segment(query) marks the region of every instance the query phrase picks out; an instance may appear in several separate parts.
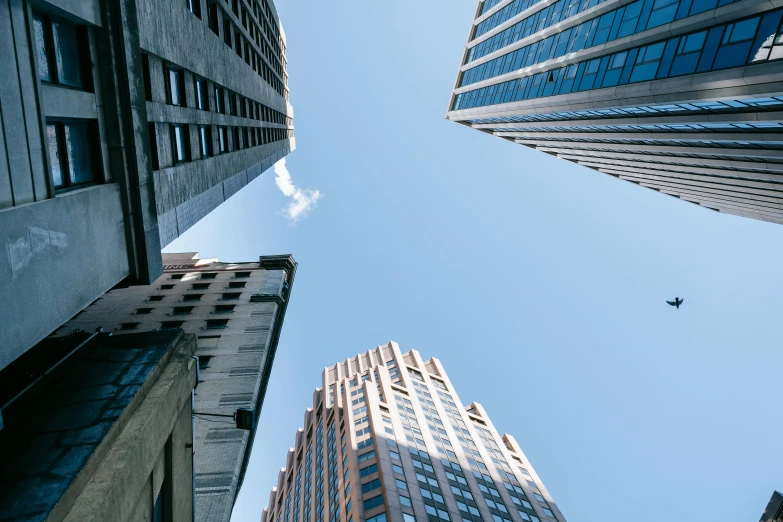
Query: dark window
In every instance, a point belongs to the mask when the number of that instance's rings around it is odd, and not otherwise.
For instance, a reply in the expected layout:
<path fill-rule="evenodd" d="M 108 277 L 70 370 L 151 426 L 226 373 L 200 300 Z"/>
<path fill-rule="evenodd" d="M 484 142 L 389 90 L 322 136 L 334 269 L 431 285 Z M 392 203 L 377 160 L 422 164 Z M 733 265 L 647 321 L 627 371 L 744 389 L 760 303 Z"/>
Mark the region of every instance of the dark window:
<path fill-rule="evenodd" d="M 176 280 L 181 280 L 184 276 L 186 274 L 182 273 L 178 273 L 176 274 L 172 274 L 171 279 Z"/>
<path fill-rule="evenodd" d="M 211 359 L 214 356 L 208 355 L 199 355 L 198 358 L 199 363 L 199 367 L 200 369 L 204 369 L 209 367 L 209 363 Z"/>
<path fill-rule="evenodd" d="M 228 139 L 226 129 L 225 127 L 218 127 L 219 148 L 219 152 L 224 153 L 228 151 L 227 143 Z"/>
<path fill-rule="evenodd" d="M 232 292 L 234 293 L 223 293 L 222 295 L 222 299 L 225 300 L 235 300 L 239 298 L 241 294 L 242 293 L 236 292 Z"/>
<path fill-rule="evenodd" d="M 141 323 L 135 322 L 130 322 L 128 323 L 122 323 L 120 330 L 135 330 L 138 326 Z"/>
<path fill-rule="evenodd" d="M 85 122 L 66 122 L 56 121 L 47 123 L 47 138 L 53 178 L 55 188 L 60 189 L 93 182 L 97 174 L 95 166 L 98 162 L 95 156 L 96 152 L 91 148 L 90 144 L 96 141 L 93 137 L 94 133 L 93 124 Z"/>
<path fill-rule="evenodd" d="M 153 296 L 149 296 L 148 300 L 152 302 L 158 301 L 162 301 L 165 296 L 157 295 Z"/>
<path fill-rule="evenodd" d="M 208 91 L 207 80 L 198 78 L 195 81 L 195 85 L 196 107 L 200 110 L 209 110 L 208 95 Z"/>
<path fill-rule="evenodd" d="M 234 275 L 235 278 L 247 278 L 250 276 L 250 272 L 235 272 Z"/>
<path fill-rule="evenodd" d="M 147 314 L 151 313 L 152 309 L 153 308 L 140 308 L 136 310 L 136 314 L 141 315 Z"/>
<path fill-rule="evenodd" d="M 208 14 L 209 26 L 215 35 L 219 35 L 218 5 L 213 3 L 208 6 Z"/>
<path fill-rule="evenodd" d="M 231 313 L 234 311 L 235 305 L 216 305 L 215 308 L 215 313 L 221 314 L 224 313 Z"/>
<path fill-rule="evenodd" d="M 203 280 L 212 280 L 216 278 L 217 274 L 218 273 L 202 273 L 200 278 Z"/>
<path fill-rule="evenodd" d="M 172 284 L 164 284 L 160 286 L 161 291 L 162 290 L 166 290 L 171 289 L 175 286 Z"/>
<path fill-rule="evenodd" d="M 246 283 L 244 282 L 229 282 L 229 288 L 245 288 Z"/>
<path fill-rule="evenodd" d="M 237 94 L 232 92 L 229 96 L 229 100 L 230 106 L 229 105 L 230 113 L 231 115 L 236 116 L 238 115 L 237 104 L 238 106 L 238 99 L 237 101 L 238 96 Z"/>
<path fill-rule="evenodd" d="M 240 150 L 242 147 L 240 142 L 239 129 L 238 127 L 232 127 L 232 136 L 233 140 L 234 150 Z"/>
<path fill-rule="evenodd" d="M 161 325 L 161 329 L 171 329 L 180 328 L 184 322 L 182 321 L 164 321 Z"/>
<path fill-rule="evenodd" d="M 190 151 L 188 125 L 171 124 L 170 129 L 172 152 L 172 158 L 175 163 L 181 163 L 190 160 L 189 153 Z"/>
<path fill-rule="evenodd" d="M 167 101 L 169 104 L 181 106 L 186 106 L 184 88 L 184 73 L 182 70 L 167 66 L 165 66 L 167 90 Z"/>
<path fill-rule="evenodd" d="M 227 319 L 211 319 L 206 321 L 206 329 L 221 329 L 226 328 L 229 320 Z"/>
<path fill-rule="evenodd" d="M 201 298 L 203 294 L 187 294 L 183 295 L 183 301 L 187 302 L 192 301 L 199 301 Z"/>
<path fill-rule="evenodd" d="M 83 29 L 64 21 L 46 16 L 35 12 L 33 19 L 40 79 L 46 82 L 84 89 L 88 84 L 89 56 L 86 34 Z"/>
<path fill-rule="evenodd" d="M 216 105 L 215 109 L 217 113 L 225 113 L 224 98 L 224 89 L 216 86 L 215 89 L 215 105 Z"/>
<path fill-rule="evenodd" d="M 193 290 L 200 290 L 207 289 L 210 285 L 210 283 L 195 283 L 191 286 Z"/>
<path fill-rule="evenodd" d="M 187 7 L 193 14 L 199 18 L 201 18 L 201 0 L 186 0 Z"/>
<path fill-rule="evenodd" d="M 187 315 L 191 313 L 194 307 L 192 306 L 186 306 L 182 307 L 174 307 L 173 311 L 173 315 Z"/>
<path fill-rule="evenodd" d="M 157 170 L 160 168 L 159 163 L 158 149 L 157 140 L 156 127 L 154 122 L 148 122 L 148 132 L 150 148 L 150 154 L 152 170 Z"/>
<path fill-rule="evenodd" d="M 223 24 L 224 42 L 227 46 L 231 47 L 232 43 L 231 32 L 231 22 L 227 19 L 225 19 Z"/>
<path fill-rule="evenodd" d="M 234 48 L 237 55 L 241 57 L 242 55 L 242 38 L 239 32 L 240 31 L 236 31 L 235 36 L 235 44 Z"/>
<path fill-rule="evenodd" d="M 213 155 L 212 144 L 212 135 L 211 126 L 199 125 L 199 136 L 201 153 L 202 159 Z"/>
<path fill-rule="evenodd" d="M 152 92 L 150 71 L 149 58 L 148 54 L 142 54 L 142 68 L 144 85 L 145 93 L 145 99 L 148 101 L 152 101 Z"/>
<path fill-rule="evenodd" d="M 239 99 L 240 108 L 241 116 L 243 117 L 247 117 L 247 99 L 243 97 L 240 96 Z"/>

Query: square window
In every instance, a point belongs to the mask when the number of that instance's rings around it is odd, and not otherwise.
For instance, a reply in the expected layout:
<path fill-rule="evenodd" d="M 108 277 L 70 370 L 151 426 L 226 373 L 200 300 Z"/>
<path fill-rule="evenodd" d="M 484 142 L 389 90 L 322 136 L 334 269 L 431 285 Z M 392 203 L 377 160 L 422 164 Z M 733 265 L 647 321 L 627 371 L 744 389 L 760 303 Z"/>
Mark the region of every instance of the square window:
<path fill-rule="evenodd" d="M 135 330 L 138 326 L 141 323 L 135 322 L 130 322 L 128 323 L 122 323 L 120 330 Z"/>
<path fill-rule="evenodd" d="M 220 314 L 231 313 L 234 311 L 235 305 L 216 305 L 215 308 L 215 313 Z"/>
<path fill-rule="evenodd" d="M 160 286 L 161 291 L 162 290 L 166 290 L 171 289 L 175 286 L 172 284 L 164 284 Z"/>
<path fill-rule="evenodd" d="M 152 309 L 153 308 L 140 308 L 136 310 L 136 314 L 141 315 L 147 314 L 151 313 Z"/>
<path fill-rule="evenodd" d="M 415 522 L 416 518 L 412 515 L 407 513 L 403 513 L 404 521 L 405 522 Z"/>
<path fill-rule="evenodd" d="M 47 143 L 52 171 L 53 182 L 56 189 L 61 189 L 92 182 L 96 176 L 95 160 L 94 153 L 90 145 L 93 141 L 93 129 L 91 123 L 64 122 L 54 121 L 47 124 Z"/>
<path fill-rule="evenodd" d="M 410 498 L 405 496 L 400 495 L 400 503 L 405 506 L 410 507 L 412 507 L 412 504 Z"/>
<path fill-rule="evenodd" d="M 218 273 L 202 273 L 200 277 L 200 279 L 205 280 L 213 280 L 216 278 L 217 274 Z"/>
<path fill-rule="evenodd" d="M 154 302 L 163 300 L 164 296 L 158 295 L 154 295 L 156 296 L 149 296 L 148 301 Z"/>
<path fill-rule="evenodd" d="M 234 275 L 235 278 L 247 278 L 250 276 L 250 272 L 235 272 Z"/>
<path fill-rule="evenodd" d="M 235 300 L 240 298 L 241 293 L 237 292 L 233 292 L 231 293 L 223 293 L 222 295 L 222 299 L 225 300 Z"/>
<path fill-rule="evenodd" d="M 181 280 L 184 276 L 186 274 L 182 273 L 178 273 L 180 274 L 172 274 L 171 279 L 176 280 Z"/>
<path fill-rule="evenodd" d="M 185 321 L 164 321 L 163 323 L 162 321 L 161 329 L 173 329 L 180 328 L 184 322 Z"/>
<path fill-rule="evenodd" d="M 227 319 L 211 319 L 206 321 L 206 329 L 221 329 L 226 328 L 229 320 Z"/>
<path fill-rule="evenodd" d="M 58 19 L 48 17 L 39 13 L 34 13 L 33 22 L 36 48 L 39 60 L 39 76 L 41 80 L 50 83 L 66 85 L 70 87 L 83 88 L 89 83 L 87 76 L 89 69 L 86 65 L 89 61 L 89 47 L 86 41 L 86 36 L 82 28 Z"/>
<path fill-rule="evenodd" d="M 244 282 L 229 282 L 228 288 L 236 289 L 241 288 L 245 288 L 246 283 Z"/>
<path fill-rule="evenodd" d="M 173 315 L 189 315 L 192 311 L 194 307 L 192 306 L 187 306 L 183 307 L 174 307 L 173 311 Z"/>
<path fill-rule="evenodd" d="M 209 288 L 210 284 L 211 283 L 193 283 L 191 289 L 196 290 L 204 290 Z"/>
<path fill-rule="evenodd" d="M 183 301 L 185 302 L 200 301 L 201 298 L 203 294 L 185 294 L 183 297 Z"/>

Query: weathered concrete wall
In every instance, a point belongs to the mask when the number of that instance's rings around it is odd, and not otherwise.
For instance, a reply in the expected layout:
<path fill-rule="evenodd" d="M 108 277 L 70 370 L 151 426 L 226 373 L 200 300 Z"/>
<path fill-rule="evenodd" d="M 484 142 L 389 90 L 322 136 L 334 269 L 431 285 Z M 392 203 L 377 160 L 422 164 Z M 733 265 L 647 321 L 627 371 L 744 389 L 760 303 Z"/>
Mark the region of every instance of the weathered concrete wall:
<path fill-rule="evenodd" d="M 0 244 L 4 247 L 0 259 L 0 296 L 7 296 L 7 306 L 0 307 L 0 370 L 57 328 L 129 274 L 119 187 L 115 183 L 82 189 L 29 205 L 13 207 L 0 211 Z"/>

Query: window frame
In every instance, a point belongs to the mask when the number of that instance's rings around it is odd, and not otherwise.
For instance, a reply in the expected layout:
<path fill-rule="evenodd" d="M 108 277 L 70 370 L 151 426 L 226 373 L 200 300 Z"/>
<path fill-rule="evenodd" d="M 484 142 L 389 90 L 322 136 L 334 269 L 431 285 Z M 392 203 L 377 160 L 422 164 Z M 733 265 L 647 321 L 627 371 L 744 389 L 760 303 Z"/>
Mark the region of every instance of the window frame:
<path fill-rule="evenodd" d="M 52 164 L 51 151 L 51 145 L 49 141 L 49 127 L 55 127 L 55 141 L 57 160 L 59 165 L 62 184 L 56 186 L 54 178 L 54 164 L 50 165 L 52 187 L 57 193 L 86 187 L 98 183 L 101 179 L 101 168 L 100 147 L 93 147 L 92 143 L 99 143 L 95 120 L 87 120 L 66 118 L 46 119 L 47 158 Z M 87 144 L 89 155 L 89 162 L 91 178 L 87 181 L 73 183 L 72 179 L 66 139 L 66 129 L 67 125 L 86 125 L 87 131 Z"/>

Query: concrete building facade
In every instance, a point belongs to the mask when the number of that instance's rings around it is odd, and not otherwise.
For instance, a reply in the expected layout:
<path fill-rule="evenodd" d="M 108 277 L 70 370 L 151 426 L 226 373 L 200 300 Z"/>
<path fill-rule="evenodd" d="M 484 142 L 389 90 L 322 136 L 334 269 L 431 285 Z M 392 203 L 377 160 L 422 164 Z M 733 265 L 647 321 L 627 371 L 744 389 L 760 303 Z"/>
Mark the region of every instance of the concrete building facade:
<path fill-rule="evenodd" d="M 297 266 L 291 256 L 261 256 L 257 262 L 224 263 L 214 259 L 200 259 L 196 253 L 163 254 L 163 275 L 150 286 L 131 286 L 110 291 L 56 331 L 54 337 L 68 335 L 72 330 L 89 331 L 101 327 L 118 335 L 150 331 L 182 330 L 195 337 L 200 379 L 194 393 L 194 418 L 195 506 L 196 520 L 200 522 L 228 521 L 247 468 L 256 429 L 239 430 L 231 416 L 240 408 L 253 410 L 257 419 L 262 406 Z"/>
<path fill-rule="evenodd" d="M 0 5 L 0 156 L 0 295 L 13 296 L 14 305 L 0 310 L 0 370 L 119 282 L 148 285 L 162 274 L 161 249 L 293 149 L 293 110 L 288 100 L 284 35 L 272 0 L 136 0 L 126 1 L 20 0 Z"/>
<path fill-rule="evenodd" d="M 73 353 L 16 398 L 5 395 L 10 389 L 5 374 L 0 392 L 5 426 L 0 432 L 0 459 L 3 463 L 0 479 L 0 519 L 7 521 L 45 520 L 49 521 L 188 522 L 193 521 L 193 466 L 192 391 L 197 383 L 197 362 L 192 356 L 195 351 L 195 336 L 184 334 L 181 329 L 125 335 L 95 334 L 83 339 L 74 336 L 64 339 L 63 348 Z M 50 343 L 41 352 L 42 356 L 57 348 Z M 26 370 L 35 367 L 35 361 L 27 361 Z"/>
<path fill-rule="evenodd" d="M 783 28 L 783 3 L 773 0 L 485 0 L 479 1 L 447 113 L 447 119 L 716 211 L 783 224 Z"/>
<path fill-rule="evenodd" d="M 425 361 L 415 349 L 403 354 L 396 343 L 391 342 L 323 370 L 322 385 L 313 393 L 313 407 L 306 410 L 303 427 L 297 431 L 294 447 L 289 451 L 260 522 L 441 522 L 448 521 L 459 522 L 565 522 L 565 519 L 513 436 L 499 433 L 479 403 L 463 404 L 439 360 L 433 358 Z"/>

